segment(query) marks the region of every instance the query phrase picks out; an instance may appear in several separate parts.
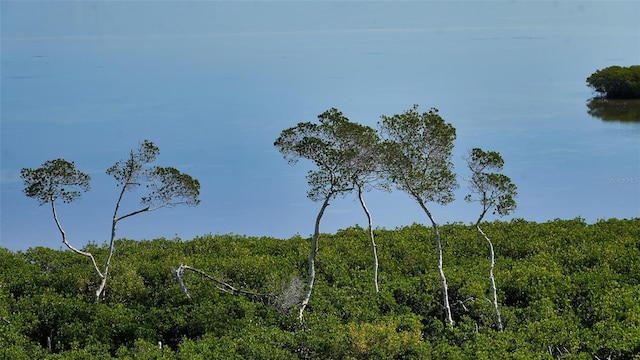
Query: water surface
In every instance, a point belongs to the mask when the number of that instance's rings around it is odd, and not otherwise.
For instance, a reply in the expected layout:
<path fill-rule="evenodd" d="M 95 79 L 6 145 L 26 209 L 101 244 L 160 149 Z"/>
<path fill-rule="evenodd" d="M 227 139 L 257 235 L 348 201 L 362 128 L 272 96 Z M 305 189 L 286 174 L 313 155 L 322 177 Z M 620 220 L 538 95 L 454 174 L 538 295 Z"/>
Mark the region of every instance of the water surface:
<path fill-rule="evenodd" d="M 596 70 L 613 65 L 640 64 L 640 4 L 636 2 L 415 2 L 407 3 L 335 2 L 1 2 L 1 245 L 16 250 L 38 245 L 60 247 L 60 239 L 49 209 L 22 195 L 19 174 L 21 167 L 37 167 L 46 160 L 62 156 L 93 176 L 92 190 L 78 203 L 59 206 L 59 215 L 72 243 L 103 242 L 109 238 L 110 221 L 118 190 L 104 171 L 143 139 L 153 140 L 160 148 L 159 165 L 174 166 L 201 180 L 203 204 L 196 208 L 177 207 L 134 217 L 120 223 L 118 236 L 137 239 L 180 236 L 185 239 L 212 232 L 285 237 L 310 234 L 320 205 L 306 199 L 306 163 L 289 166 L 272 145 L 280 131 L 301 121 L 310 121 L 332 106 L 354 121 L 374 126 L 382 114 L 393 115 L 418 104 L 425 111 L 434 106 L 458 131 L 454 160 L 462 182 L 455 203 L 432 208 L 438 222 L 474 222 L 478 214 L 477 204 L 467 204 L 463 156 L 472 146 L 501 152 L 506 162 L 505 171 L 519 188 L 518 209 L 512 216 L 537 221 L 581 216 L 590 222 L 603 218 L 640 216 L 640 122 L 614 121 L 590 115 L 588 103 L 594 95 L 584 80 Z M 390 228 L 428 220 L 418 206 L 403 193 L 372 192 L 366 195 L 377 226 Z M 324 232 L 367 222 L 354 196 L 334 201 L 323 219 Z M 132 192 L 124 211 L 138 208 Z"/>

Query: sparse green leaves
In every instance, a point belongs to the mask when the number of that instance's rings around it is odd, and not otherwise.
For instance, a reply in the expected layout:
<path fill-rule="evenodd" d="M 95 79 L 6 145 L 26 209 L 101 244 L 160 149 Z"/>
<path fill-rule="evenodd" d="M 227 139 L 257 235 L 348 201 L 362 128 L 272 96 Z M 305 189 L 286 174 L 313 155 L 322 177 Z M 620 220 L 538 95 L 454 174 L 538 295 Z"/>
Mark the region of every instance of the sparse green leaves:
<path fill-rule="evenodd" d="M 23 190 L 26 196 L 34 198 L 39 201 L 40 205 L 53 202 L 60 199 L 65 203 L 69 203 L 80 197 L 82 193 L 89 190 L 89 186 L 90 176 L 76 169 L 74 162 L 69 162 L 63 159 L 55 159 L 44 162 L 41 167 L 36 169 L 24 168 L 21 171 L 21 177 L 25 186 Z"/>
<path fill-rule="evenodd" d="M 200 182 L 172 167 L 146 166 L 154 161 L 159 153 L 159 148 L 150 141 L 145 140 L 139 144 L 137 151 L 131 151 L 128 159 L 119 161 L 107 170 L 107 174 L 112 176 L 124 190 L 132 190 L 145 183 L 150 192 L 148 195 L 142 197 L 141 201 L 142 205 L 148 205 L 156 209 L 162 207 L 183 204 L 190 206 L 196 206 L 201 202 L 198 198 L 200 190 Z"/>
<path fill-rule="evenodd" d="M 135 152 L 131 151 L 128 160 L 120 160 L 106 171 L 107 174 L 113 176 L 118 183 L 118 185 L 132 189 L 140 185 L 139 181 L 144 174 L 144 165 L 154 161 L 159 153 L 159 148 L 154 145 L 151 141 L 143 140 Z"/>
<path fill-rule="evenodd" d="M 149 195 L 142 198 L 142 203 L 147 205 L 156 206 L 161 206 L 166 205 L 171 206 L 181 204 L 192 206 L 197 206 L 200 202 L 198 198 L 200 190 L 200 185 L 199 181 L 186 174 L 182 173 L 178 170 L 172 167 L 158 167 L 156 166 L 148 170 L 146 174 L 147 179 L 150 183 L 146 186 L 152 191 Z"/>
<path fill-rule="evenodd" d="M 508 176 L 498 173 L 503 169 L 504 161 L 499 153 L 494 151 L 484 151 L 478 148 L 474 148 L 469 153 L 466 159 L 468 167 L 472 174 L 469 180 L 469 188 L 471 193 L 464 198 L 469 202 L 480 202 L 483 207 L 479 222 L 489 209 L 493 209 L 493 213 L 502 216 L 507 215 L 513 211 L 517 205 L 514 199 L 517 195 L 517 186 L 513 184 Z"/>

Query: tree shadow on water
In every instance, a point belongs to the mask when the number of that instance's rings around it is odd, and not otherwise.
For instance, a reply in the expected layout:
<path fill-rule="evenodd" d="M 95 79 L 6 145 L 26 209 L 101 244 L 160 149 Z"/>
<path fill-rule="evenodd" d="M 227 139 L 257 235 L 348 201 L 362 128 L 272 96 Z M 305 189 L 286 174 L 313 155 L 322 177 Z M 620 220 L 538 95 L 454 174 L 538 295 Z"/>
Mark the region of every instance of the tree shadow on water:
<path fill-rule="evenodd" d="M 596 118 L 606 121 L 633 122 L 640 122 L 640 99 L 609 99 L 597 97 L 587 101 L 588 114 Z"/>

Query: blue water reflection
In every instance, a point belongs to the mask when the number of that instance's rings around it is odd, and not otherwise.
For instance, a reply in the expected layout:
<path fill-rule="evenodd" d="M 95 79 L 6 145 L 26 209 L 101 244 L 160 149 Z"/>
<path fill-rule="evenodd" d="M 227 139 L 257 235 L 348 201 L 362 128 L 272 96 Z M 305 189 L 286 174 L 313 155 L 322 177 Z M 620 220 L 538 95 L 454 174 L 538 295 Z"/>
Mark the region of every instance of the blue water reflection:
<path fill-rule="evenodd" d="M 351 120 L 374 126 L 381 115 L 399 113 L 418 103 L 424 111 L 433 106 L 458 129 L 454 162 L 461 177 L 465 175 L 462 156 L 471 146 L 500 151 L 506 161 L 505 171 L 519 187 L 519 207 L 514 216 L 536 221 L 581 216 L 588 220 L 640 216 L 640 122 L 606 122 L 590 117 L 584 104 L 593 95 L 584 82 L 587 76 L 601 67 L 640 64 L 640 4 L 633 2 L 566 2 L 338 3 L 116 2 L 2 2 L 1 140 L 2 204 L 0 245 L 15 250 L 37 245 L 60 246 L 50 210 L 21 195 L 19 168 L 34 167 L 51 158 L 62 156 L 93 176 L 92 190 L 80 202 L 58 209 L 72 242 L 105 241 L 117 190 L 104 171 L 143 139 L 151 139 L 161 148 L 159 163 L 177 167 L 199 179 L 202 185 L 202 205 L 196 208 L 174 208 L 133 218 L 120 224 L 119 236 L 136 239 L 180 236 L 185 239 L 211 232 L 287 237 L 311 234 L 318 205 L 305 198 L 307 164 L 288 166 L 272 145 L 282 129 L 310 120 L 331 106 L 339 109 Z M 391 228 L 426 220 L 417 205 L 401 192 L 367 194 L 376 225 Z M 324 231 L 367 223 L 354 197 L 334 201 L 323 220 Z M 462 201 L 467 188 L 462 184 L 456 202 L 444 207 L 434 206 L 433 213 L 439 222 L 474 221 L 479 210 Z M 137 207 L 133 195 L 125 206 Z"/>

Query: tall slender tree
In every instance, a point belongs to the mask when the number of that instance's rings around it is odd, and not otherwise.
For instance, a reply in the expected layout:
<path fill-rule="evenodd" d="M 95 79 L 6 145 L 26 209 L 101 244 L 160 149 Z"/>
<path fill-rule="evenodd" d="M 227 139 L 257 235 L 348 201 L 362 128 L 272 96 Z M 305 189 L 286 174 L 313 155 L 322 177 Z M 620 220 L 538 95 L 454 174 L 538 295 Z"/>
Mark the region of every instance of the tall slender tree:
<path fill-rule="evenodd" d="M 364 192 L 373 187 L 381 189 L 388 190 L 388 185 L 382 176 L 381 165 L 380 167 L 381 146 L 380 139 L 376 130 L 370 127 L 348 121 L 341 124 L 340 131 L 336 133 L 336 141 L 341 149 L 346 153 L 345 161 L 342 165 L 347 173 L 351 174 L 351 181 L 353 186 L 357 191 L 358 200 L 367 218 L 369 239 L 371 244 L 374 271 L 373 272 L 373 279 L 375 291 L 379 293 L 379 285 L 378 281 L 379 265 L 377 250 L 373 228 L 373 220 L 364 198 Z"/>
<path fill-rule="evenodd" d="M 443 296 L 443 303 L 446 319 L 449 325 L 454 325 L 449 301 L 447 280 L 443 268 L 443 257 L 441 239 L 438 225 L 427 204 L 431 203 L 446 204 L 454 200 L 454 190 L 458 187 L 451 160 L 453 145 L 456 135 L 455 128 L 438 114 L 438 110 L 434 108 L 427 112 L 419 113 L 417 104 L 412 108 L 401 114 L 390 116 L 382 116 L 380 127 L 383 143 L 383 164 L 386 175 L 395 187 L 411 196 L 421 207 L 431 222 L 435 237 L 438 255 L 438 268 L 442 284 Z"/>
<path fill-rule="evenodd" d="M 490 265 L 489 276 L 492 288 L 493 297 L 492 301 L 496 315 L 496 326 L 499 331 L 503 330 L 501 315 L 498 304 L 497 291 L 494 274 L 495 260 L 495 255 L 493 243 L 480 226 L 480 224 L 488 211 L 493 210 L 494 215 L 504 216 L 514 211 L 517 205 L 514 199 L 517 195 L 517 187 L 512 182 L 510 178 L 498 172 L 502 170 L 504 165 L 504 160 L 498 152 L 492 151 L 486 152 L 479 148 L 473 148 L 469 153 L 466 159 L 468 167 L 471 172 L 471 177 L 468 181 L 471 194 L 466 195 L 465 200 L 469 202 L 479 202 L 482 206 L 482 210 L 475 224 L 477 230 L 484 238 L 488 242 L 490 251 Z"/>
<path fill-rule="evenodd" d="M 319 115 L 317 123 L 305 122 L 284 130 L 274 143 L 284 157 L 290 164 L 294 164 L 301 158 L 309 160 L 317 166 L 317 170 L 308 171 L 307 180 L 310 187 L 307 196 L 314 201 L 321 201 L 322 204 L 316 218 L 309 259 L 309 276 L 307 286 L 299 310 L 299 320 L 303 322 L 303 313 L 309 302 L 315 280 L 315 261 L 317 255 L 321 221 L 325 211 L 333 199 L 339 195 L 344 195 L 359 187 L 360 191 L 365 186 L 364 175 L 371 167 L 375 166 L 375 162 L 368 163 L 368 154 L 376 150 L 369 146 L 377 143 L 375 130 L 350 122 L 338 109 L 332 108 Z M 364 201 L 360 193 L 361 203 L 365 209 Z"/>
<path fill-rule="evenodd" d="M 121 189 L 115 208 L 112 223 L 108 254 L 101 271 L 92 253 L 77 249 L 70 244 L 58 218 L 55 205 L 56 201 L 61 200 L 66 203 L 72 202 L 81 196 L 81 192 L 89 189 L 90 176 L 75 169 L 74 163 L 61 159 L 47 161 L 38 169 L 22 168 L 21 175 L 25 186 L 24 191 L 26 196 L 36 198 L 41 204 L 50 203 L 52 207 L 54 219 L 63 239 L 63 243 L 73 252 L 90 258 L 99 279 L 99 284 L 96 293 L 96 299 L 100 298 L 104 291 L 115 246 L 116 231 L 118 222 L 134 215 L 180 204 L 195 206 L 200 203 L 199 197 L 200 185 L 198 181 L 172 167 L 146 166 L 157 158 L 159 150 L 152 142 L 145 140 L 139 146 L 137 150 L 131 152 L 127 160 L 120 160 L 107 170 L 107 174 L 113 176 Z M 149 191 L 140 199 L 143 207 L 122 215 L 118 215 L 125 192 L 135 189 L 144 184 Z"/>

